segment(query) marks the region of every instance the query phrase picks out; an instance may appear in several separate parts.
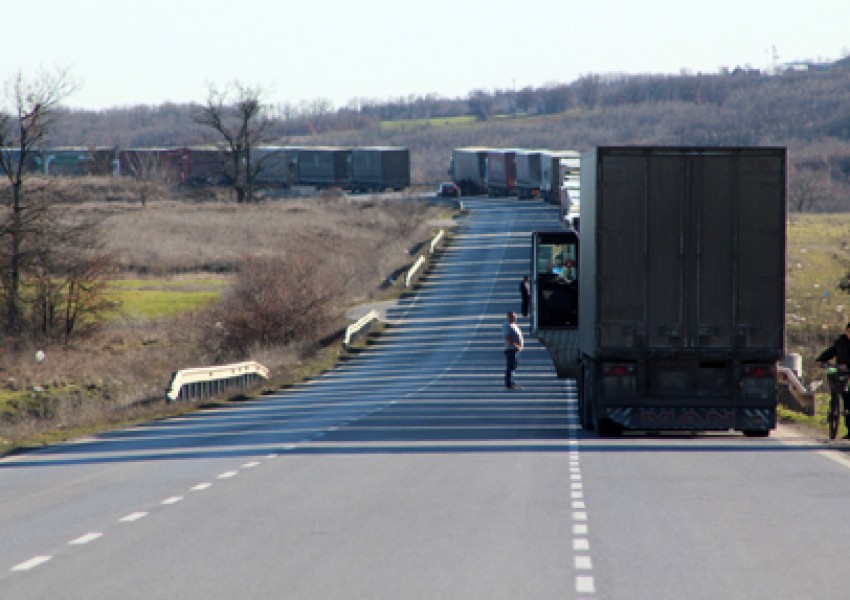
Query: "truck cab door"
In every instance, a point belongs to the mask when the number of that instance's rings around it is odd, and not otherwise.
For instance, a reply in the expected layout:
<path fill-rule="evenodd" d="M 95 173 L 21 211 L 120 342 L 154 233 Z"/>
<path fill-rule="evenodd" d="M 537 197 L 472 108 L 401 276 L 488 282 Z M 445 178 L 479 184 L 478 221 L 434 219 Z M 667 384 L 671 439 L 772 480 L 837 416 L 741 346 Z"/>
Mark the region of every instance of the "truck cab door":
<path fill-rule="evenodd" d="M 531 324 L 532 334 L 540 340 L 550 353 L 559 377 L 576 377 L 578 370 L 578 324 L 579 320 L 578 289 L 579 277 L 578 264 L 579 240 L 577 231 L 532 232 L 532 297 Z"/>

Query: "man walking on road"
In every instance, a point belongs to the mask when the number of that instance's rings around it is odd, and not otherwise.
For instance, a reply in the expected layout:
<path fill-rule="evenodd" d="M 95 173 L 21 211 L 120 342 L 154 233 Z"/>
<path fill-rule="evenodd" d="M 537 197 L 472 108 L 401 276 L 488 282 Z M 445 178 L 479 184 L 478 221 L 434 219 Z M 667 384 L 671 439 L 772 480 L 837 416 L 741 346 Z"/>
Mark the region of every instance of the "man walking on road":
<path fill-rule="evenodd" d="M 517 369 L 518 353 L 522 351 L 524 345 L 524 341 L 522 333 L 516 322 L 516 313 L 512 311 L 508 311 L 506 320 L 502 326 L 502 334 L 505 345 L 506 366 L 504 382 L 507 389 L 521 389 L 521 387 L 513 381 L 513 372 Z"/>

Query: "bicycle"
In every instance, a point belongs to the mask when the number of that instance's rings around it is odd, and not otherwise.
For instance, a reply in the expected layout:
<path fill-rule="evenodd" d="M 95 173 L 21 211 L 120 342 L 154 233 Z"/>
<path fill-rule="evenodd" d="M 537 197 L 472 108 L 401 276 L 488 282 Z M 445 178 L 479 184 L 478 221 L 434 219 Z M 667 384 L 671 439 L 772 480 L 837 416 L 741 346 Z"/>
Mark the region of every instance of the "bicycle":
<path fill-rule="evenodd" d="M 842 407 L 844 394 L 847 390 L 848 382 L 850 376 L 845 365 L 840 364 L 831 366 L 824 364 L 821 367 L 825 368 L 830 390 L 830 399 L 827 417 L 828 429 L 829 438 L 834 440 L 840 427 L 840 422 L 841 416 L 847 410 L 846 406 Z"/>

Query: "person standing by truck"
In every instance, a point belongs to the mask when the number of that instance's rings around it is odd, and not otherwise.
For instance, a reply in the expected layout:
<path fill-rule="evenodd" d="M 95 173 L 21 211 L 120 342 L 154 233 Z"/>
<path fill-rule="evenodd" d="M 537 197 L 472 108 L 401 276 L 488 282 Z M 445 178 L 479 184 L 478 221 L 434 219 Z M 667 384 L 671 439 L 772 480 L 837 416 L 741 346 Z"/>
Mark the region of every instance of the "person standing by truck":
<path fill-rule="evenodd" d="M 521 303 L 521 313 L 523 317 L 528 317 L 531 298 L 531 289 L 528 275 L 525 275 L 520 285 Z"/>
<path fill-rule="evenodd" d="M 513 379 L 513 374 L 517 367 L 518 363 L 518 353 L 522 351 L 524 345 L 524 341 L 522 333 L 516 322 L 516 313 L 512 311 L 507 311 L 506 320 L 502 326 L 502 334 L 505 346 L 504 351 L 506 359 L 506 367 L 504 381 L 506 389 L 521 389 L 521 386 L 516 383 Z"/>
<path fill-rule="evenodd" d="M 822 366 L 834 358 L 839 372 L 846 372 L 850 371 L 850 323 L 847 323 L 844 333 L 837 337 L 830 346 L 823 351 L 816 359 L 817 363 Z M 850 414 L 847 407 L 850 400 L 850 392 L 842 391 L 843 398 L 845 422 L 848 432 L 843 439 L 850 439 Z"/>

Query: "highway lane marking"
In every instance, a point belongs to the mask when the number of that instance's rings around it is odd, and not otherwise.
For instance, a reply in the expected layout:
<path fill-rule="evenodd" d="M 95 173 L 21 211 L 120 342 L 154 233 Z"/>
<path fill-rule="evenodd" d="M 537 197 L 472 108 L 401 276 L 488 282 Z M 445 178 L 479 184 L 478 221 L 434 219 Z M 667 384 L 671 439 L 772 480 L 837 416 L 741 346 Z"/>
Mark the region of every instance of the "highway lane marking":
<path fill-rule="evenodd" d="M 183 500 L 185 498 L 182 496 L 173 496 L 166 499 L 161 502 L 162 505 L 172 505 L 177 503 Z"/>
<path fill-rule="evenodd" d="M 17 572 L 30 570 L 52 559 L 52 556 L 43 555 L 39 556 L 36 556 L 15 566 L 11 568 L 11 571 L 17 571 Z"/>
<path fill-rule="evenodd" d="M 253 468 L 260 465 L 260 462 L 256 461 L 251 461 L 253 462 L 244 463 L 240 468 L 247 469 Z"/>
<path fill-rule="evenodd" d="M 568 426 L 570 439 L 569 464 L 569 469 L 572 527 L 573 538 L 572 540 L 574 568 L 577 574 L 575 578 L 575 591 L 586 598 L 596 593 L 595 581 L 593 576 L 589 574 L 593 569 L 590 548 L 587 506 L 584 497 L 580 460 L 579 445 L 577 434 L 580 425 Z M 577 411 L 577 403 L 570 403 L 570 413 Z"/>
<path fill-rule="evenodd" d="M 69 545 L 83 545 L 91 542 L 97 539 L 102 536 L 102 533 L 96 532 L 91 532 L 83 535 L 69 542 Z"/>
<path fill-rule="evenodd" d="M 206 482 L 198 484 L 191 488 L 192 491 L 202 491 L 207 489 L 211 487 L 213 483 Z"/>
<path fill-rule="evenodd" d="M 131 513 L 119 519 L 119 522 L 127 523 L 136 521 L 146 517 L 149 513 L 140 511 L 138 512 Z"/>
<path fill-rule="evenodd" d="M 576 578 L 576 592 L 584 594 L 591 593 L 595 593 L 595 584 L 593 576 L 580 576 Z"/>
<path fill-rule="evenodd" d="M 238 471 L 227 471 L 223 473 L 222 473 L 217 476 L 217 479 L 222 480 L 232 478 L 238 475 Z"/>

